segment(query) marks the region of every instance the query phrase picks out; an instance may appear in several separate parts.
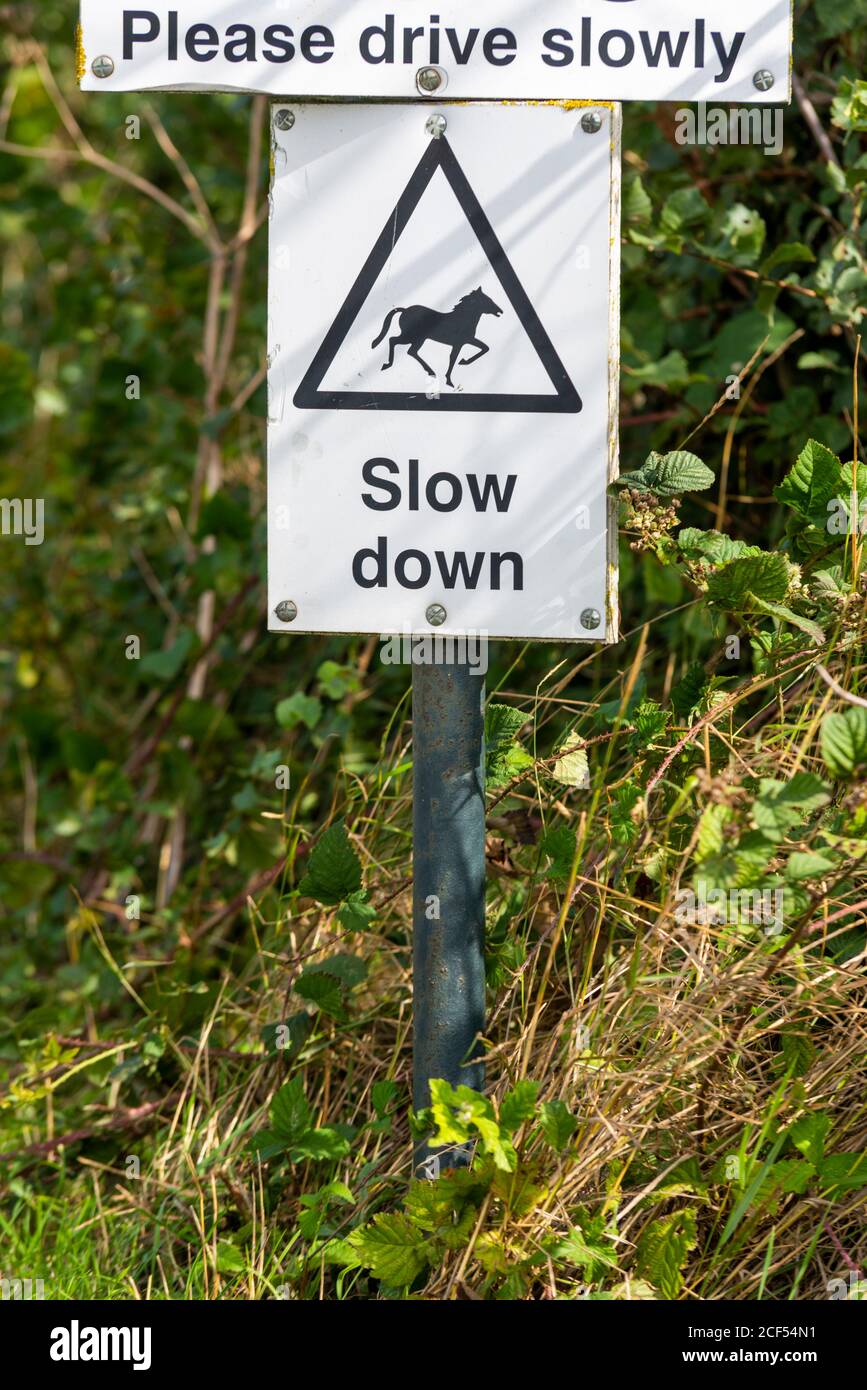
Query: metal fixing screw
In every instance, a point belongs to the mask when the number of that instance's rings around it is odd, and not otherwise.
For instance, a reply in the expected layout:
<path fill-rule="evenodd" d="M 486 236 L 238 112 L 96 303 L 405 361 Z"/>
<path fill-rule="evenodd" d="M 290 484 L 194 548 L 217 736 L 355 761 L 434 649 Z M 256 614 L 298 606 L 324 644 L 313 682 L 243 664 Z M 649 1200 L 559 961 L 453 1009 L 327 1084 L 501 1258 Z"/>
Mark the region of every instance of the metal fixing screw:
<path fill-rule="evenodd" d="M 288 131 L 294 126 L 296 119 L 295 113 L 288 109 L 283 108 L 278 110 L 275 116 L 275 126 L 282 131 Z"/>
<path fill-rule="evenodd" d="M 274 611 L 277 618 L 283 622 L 293 622 L 297 616 L 298 610 L 296 603 L 290 600 L 285 600 L 278 603 Z"/>
<path fill-rule="evenodd" d="M 583 627 L 589 630 L 595 630 L 600 626 L 602 620 L 599 611 L 593 608 L 588 608 L 583 610 L 580 616 L 580 621 Z"/>
<path fill-rule="evenodd" d="M 115 72 L 115 64 L 113 59 L 108 55 L 100 55 L 93 60 L 91 64 L 91 70 L 96 77 L 102 79 L 107 79 Z"/>
<path fill-rule="evenodd" d="M 436 627 L 443 625 L 446 621 L 447 615 L 446 608 L 441 604 L 435 603 L 428 606 L 426 610 L 426 619 L 429 624 Z"/>
<path fill-rule="evenodd" d="M 447 74 L 442 68 L 431 65 L 420 68 L 416 74 L 416 85 L 419 92 L 423 95 L 433 95 L 442 90 L 447 85 Z"/>
<path fill-rule="evenodd" d="M 580 124 L 583 131 L 589 134 L 596 133 L 601 129 L 602 123 L 602 118 L 599 112 L 590 110 L 584 113 L 581 118 Z"/>
<path fill-rule="evenodd" d="M 447 129 L 447 118 L 441 113 L 435 113 L 429 117 L 426 123 L 426 130 L 428 134 L 434 138 L 441 138 Z"/>
<path fill-rule="evenodd" d="M 760 91 L 764 92 L 770 89 L 775 83 L 775 78 L 772 72 L 767 69 L 760 69 L 754 73 L 752 81 L 754 86 Z"/>

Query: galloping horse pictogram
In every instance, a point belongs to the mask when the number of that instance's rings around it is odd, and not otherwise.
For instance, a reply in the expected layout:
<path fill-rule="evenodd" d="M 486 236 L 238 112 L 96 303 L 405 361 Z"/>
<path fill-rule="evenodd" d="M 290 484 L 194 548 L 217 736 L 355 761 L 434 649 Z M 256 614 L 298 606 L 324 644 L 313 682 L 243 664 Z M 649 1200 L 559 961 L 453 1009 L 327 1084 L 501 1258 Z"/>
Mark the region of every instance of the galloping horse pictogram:
<path fill-rule="evenodd" d="M 371 346 L 375 349 L 385 339 L 395 315 L 400 315 L 399 333 L 389 340 L 389 360 L 381 368 L 384 372 L 394 365 L 395 350 L 398 345 L 407 345 L 409 355 L 419 362 L 429 376 L 435 376 L 435 372 L 420 355 L 420 349 L 427 340 L 448 345 L 452 348 L 446 379 L 448 385 L 454 387 L 452 374 L 463 346 L 470 346 L 479 349 L 474 355 L 461 359 L 460 365 L 470 365 L 490 351 L 489 346 L 476 337 L 479 322 L 484 313 L 499 317 L 504 313 L 479 287 L 463 297 L 451 311 L 441 312 L 420 305 L 392 309 L 385 319 L 382 330 Z"/>

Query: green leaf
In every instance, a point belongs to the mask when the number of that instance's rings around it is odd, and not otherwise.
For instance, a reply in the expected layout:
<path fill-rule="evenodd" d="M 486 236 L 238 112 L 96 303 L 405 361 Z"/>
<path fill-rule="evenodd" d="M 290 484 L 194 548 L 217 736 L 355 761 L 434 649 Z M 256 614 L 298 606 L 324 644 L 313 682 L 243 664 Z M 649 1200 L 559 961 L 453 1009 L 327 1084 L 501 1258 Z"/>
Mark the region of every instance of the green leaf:
<path fill-rule="evenodd" d="M 828 502 L 840 493 L 842 487 L 843 467 L 839 458 L 823 444 L 811 438 L 800 453 L 795 463 L 774 491 L 775 498 L 793 508 L 801 517 L 811 520 L 816 524 L 823 525 L 827 519 Z"/>
<path fill-rule="evenodd" d="M 695 1231 L 696 1223 L 695 1211 L 691 1207 L 654 1220 L 642 1232 L 637 1243 L 636 1270 L 652 1283 L 663 1299 L 672 1300 L 677 1297 L 683 1282 L 682 1270 L 689 1252 L 697 1243 Z"/>
<path fill-rule="evenodd" d="M 842 1193 L 867 1186 L 867 1153 L 840 1153 L 826 1156 L 818 1166 L 820 1183 L 826 1194 Z"/>
<path fill-rule="evenodd" d="M 315 728 L 322 716 L 322 703 L 317 697 L 309 696 L 300 691 L 280 701 L 276 707 L 275 716 L 279 725 L 285 728 L 292 728 L 301 722 L 310 730 Z"/>
<path fill-rule="evenodd" d="M 779 244 L 762 263 L 760 268 L 762 273 L 766 274 L 780 265 L 797 262 L 802 263 L 815 263 L 816 258 L 813 252 L 804 242 L 787 242 Z"/>
<path fill-rule="evenodd" d="M 351 895 L 337 913 L 337 919 L 345 930 L 352 932 L 369 930 L 376 917 L 376 908 L 368 902 L 366 890 L 361 890 Z"/>
<path fill-rule="evenodd" d="M 836 866 L 836 861 L 820 853 L 795 851 L 791 854 L 787 862 L 785 872 L 786 878 L 796 881 L 821 877 L 832 871 Z"/>
<path fill-rule="evenodd" d="M 713 472 L 695 455 L 687 451 L 680 450 L 661 455 L 652 451 L 641 468 L 630 473 L 621 474 L 618 483 L 663 496 L 681 495 L 685 492 L 704 490 L 710 487 L 715 480 Z"/>
<path fill-rule="evenodd" d="M 312 1111 L 304 1093 L 303 1080 L 297 1076 L 283 1085 L 273 1098 L 270 1109 L 271 1126 L 275 1134 L 288 1145 L 309 1128 Z"/>
<path fill-rule="evenodd" d="M 577 1128 L 577 1119 L 573 1116 L 564 1102 L 559 1099 L 543 1103 L 540 1107 L 540 1118 L 542 1131 L 548 1144 L 558 1152 L 565 1148 Z"/>
<path fill-rule="evenodd" d="M 307 1160 L 318 1161 L 335 1161 L 346 1156 L 350 1150 L 350 1143 L 347 1137 L 339 1133 L 336 1129 L 324 1127 L 306 1131 L 290 1144 L 290 1158 L 296 1162 Z"/>
<path fill-rule="evenodd" d="M 752 810 L 753 824 L 772 839 L 782 838 L 789 829 L 796 825 L 803 825 L 805 818 L 818 808 L 827 804 L 830 798 L 821 779 L 813 773 L 798 773 L 788 782 L 771 779 L 761 779 L 758 795 Z"/>
<path fill-rule="evenodd" d="M 536 1110 L 536 1104 L 540 1083 L 526 1079 L 517 1083 L 504 1097 L 499 1108 L 499 1121 L 501 1128 L 511 1135 L 515 1133 L 520 1126 L 533 1118 Z"/>
<path fill-rule="evenodd" d="M 784 605 L 768 601 L 752 594 L 753 601 L 752 606 L 753 610 L 763 613 L 789 623 L 807 634 L 818 645 L 824 644 L 825 634 L 820 625 L 814 621 L 796 613 Z"/>
<path fill-rule="evenodd" d="M 138 664 L 140 675 L 153 677 L 162 681 L 173 681 L 179 674 L 183 668 L 194 644 L 194 634 L 188 629 L 183 629 L 171 647 L 163 651 L 150 653 L 143 656 Z"/>
<path fill-rule="evenodd" d="M 323 904 L 333 906 L 345 901 L 360 890 L 362 885 L 361 863 L 348 837 L 342 820 L 336 822 L 320 837 L 310 855 L 307 871 L 299 885 L 301 896 L 311 897 Z"/>
<path fill-rule="evenodd" d="M 823 1112 L 813 1112 L 802 1117 L 791 1126 L 788 1132 L 788 1136 L 795 1148 L 818 1167 L 823 1157 L 825 1140 L 831 1125 L 831 1118 Z"/>
<path fill-rule="evenodd" d="M 624 177 L 622 195 L 621 208 L 624 221 L 634 222 L 641 224 L 649 221 L 652 211 L 652 202 L 638 174 L 632 173 Z"/>
<path fill-rule="evenodd" d="M 405 1215 L 397 1213 L 378 1213 L 368 1226 L 353 1231 L 348 1240 L 362 1263 L 376 1279 L 395 1288 L 404 1288 L 412 1284 L 429 1264 L 429 1252 L 427 1243 L 417 1228 Z"/>
<path fill-rule="evenodd" d="M 385 1116 L 398 1092 L 398 1084 L 391 1080 L 382 1080 L 374 1083 L 371 1089 L 371 1099 L 376 1115 L 381 1118 Z"/>
<path fill-rule="evenodd" d="M 299 995 L 315 1005 L 324 1013 L 340 1020 L 344 1015 L 344 999 L 341 984 L 336 978 L 330 975 L 305 971 L 295 983 L 294 988 Z"/>
<path fill-rule="evenodd" d="M 686 718 L 696 710 L 702 699 L 709 682 L 709 678 L 701 662 L 694 662 L 689 666 L 681 679 L 671 690 L 671 704 L 676 714 L 681 718 Z"/>
<path fill-rule="evenodd" d="M 840 80 L 837 93 L 832 102 L 832 124 L 848 131 L 867 131 L 867 81 L 845 77 Z"/>
<path fill-rule="evenodd" d="M 753 596 L 772 602 L 782 600 L 787 594 L 790 583 L 790 572 L 787 560 L 780 554 L 762 553 L 758 555 L 736 558 L 725 565 L 709 578 L 707 592 L 709 600 L 730 611 L 736 611 L 750 608 Z"/>
<path fill-rule="evenodd" d="M 727 535 L 714 530 L 703 531 L 695 528 L 685 528 L 678 533 L 677 542 L 681 549 L 688 557 L 705 559 L 714 564 L 721 565 L 741 556 L 762 554 L 760 548 L 749 545 L 742 541 L 733 539 Z"/>
<path fill-rule="evenodd" d="M 867 709 L 860 706 L 850 706 L 845 712 L 826 715 L 821 726 L 821 749 L 824 762 L 834 776 L 840 778 L 852 776 L 867 764 Z"/>
<path fill-rule="evenodd" d="M 507 782 L 526 767 L 532 765 L 532 759 L 514 741 L 516 733 L 527 721 L 528 715 L 509 706 L 489 703 L 485 711 L 486 779 L 490 787 L 495 787 Z"/>
<path fill-rule="evenodd" d="M 576 849 L 576 831 L 568 825 L 560 824 L 545 832 L 540 841 L 541 852 L 551 861 L 545 875 L 556 881 L 566 882 L 569 878 Z"/>

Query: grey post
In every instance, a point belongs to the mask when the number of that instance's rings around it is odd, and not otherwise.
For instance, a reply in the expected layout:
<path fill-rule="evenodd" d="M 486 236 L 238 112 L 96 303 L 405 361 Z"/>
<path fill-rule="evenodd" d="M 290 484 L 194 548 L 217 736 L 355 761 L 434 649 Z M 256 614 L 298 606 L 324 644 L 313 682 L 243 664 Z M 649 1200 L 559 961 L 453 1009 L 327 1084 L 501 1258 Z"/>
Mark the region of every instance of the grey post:
<path fill-rule="evenodd" d="M 484 1069 L 477 1040 L 484 1027 L 485 814 L 484 797 L 484 678 L 466 663 L 413 666 L 414 861 L 413 870 L 414 1109 L 430 1106 L 429 1079 L 436 1078 L 482 1090 Z M 436 1176 L 436 1151 L 421 1142 L 414 1158 L 418 1176 Z M 443 1166 L 464 1166 L 470 1157 L 463 1149 L 442 1153 Z"/>

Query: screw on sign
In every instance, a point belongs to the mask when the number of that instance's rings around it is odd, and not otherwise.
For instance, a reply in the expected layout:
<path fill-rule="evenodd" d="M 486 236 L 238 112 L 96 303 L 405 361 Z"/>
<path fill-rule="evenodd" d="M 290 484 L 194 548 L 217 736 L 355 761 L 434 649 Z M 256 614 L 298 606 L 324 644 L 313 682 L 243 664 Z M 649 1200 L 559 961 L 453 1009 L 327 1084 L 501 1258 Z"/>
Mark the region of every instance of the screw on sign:
<path fill-rule="evenodd" d="M 269 425 L 269 483 L 302 531 L 268 538 L 272 628 L 285 632 L 422 631 L 436 644 L 473 632 L 538 640 L 616 641 L 616 556 L 607 517 L 607 485 L 616 471 L 619 248 L 619 100 L 789 100 L 790 87 L 772 97 L 776 73 L 790 74 L 790 0 L 709 0 L 701 7 L 661 0 L 618 6 L 616 26 L 596 14 L 573 20 L 559 0 L 475 0 L 470 26 L 464 0 L 443 0 L 434 16 L 423 0 L 402 0 L 400 22 L 372 0 L 328 8 L 327 22 L 311 21 L 310 0 L 152 0 L 146 10 L 81 0 L 82 89 L 89 91 L 191 90 L 260 92 L 284 98 L 272 116 L 275 144 L 291 139 L 274 168 L 271 244 L 293 250 L 292 311 L 272 370 L 282 417 Z M 414 783 L 414 1103 L 427 1107 L 431 1078 L 483 1087 L 485 869 L 484 684 L 476 667 L 446 658 L 413 667 Z M 415 1152 L 415 1172 L 426 1179 L 472 1160 L 465 1145 L 434 1152 L 422 1141 Z M 438 513 L 462 539 L 479 533 L 491 551 L 423 549 Z M 358 552 L 303 545 L 327 530 L 321 514 L 341 507 Z M 294 469 L 283 430 L 314 443 L 331 471 Z M 335 162 L 344 181 L 354 177 L 344 158 L 347 134 L 358 137 L 358 184 L 352 191 L 327 185 Z M 565 522 L 580 512 L 597 518 L 586 546 Z M 588 270 L 575 256 L 574 227 L 581 224 L 594 260 Z M 283 307 L 279 259 L 271 270 L 272 320 Z M 551 549 L 522 556 L 529 521 Z M 600 107 L 570 114 L 576 89 Z M 605 440 L 608 454 L 587 461 L 588 438 Z M 448 94 L 448 112 L 423 110 Z M 380 535 L 358 538 L 372 518 Z M 311 362 L 307 346 L 313 334 L 321 345 Z M 411 105 L 376 105 L 391 97 Z"/>

